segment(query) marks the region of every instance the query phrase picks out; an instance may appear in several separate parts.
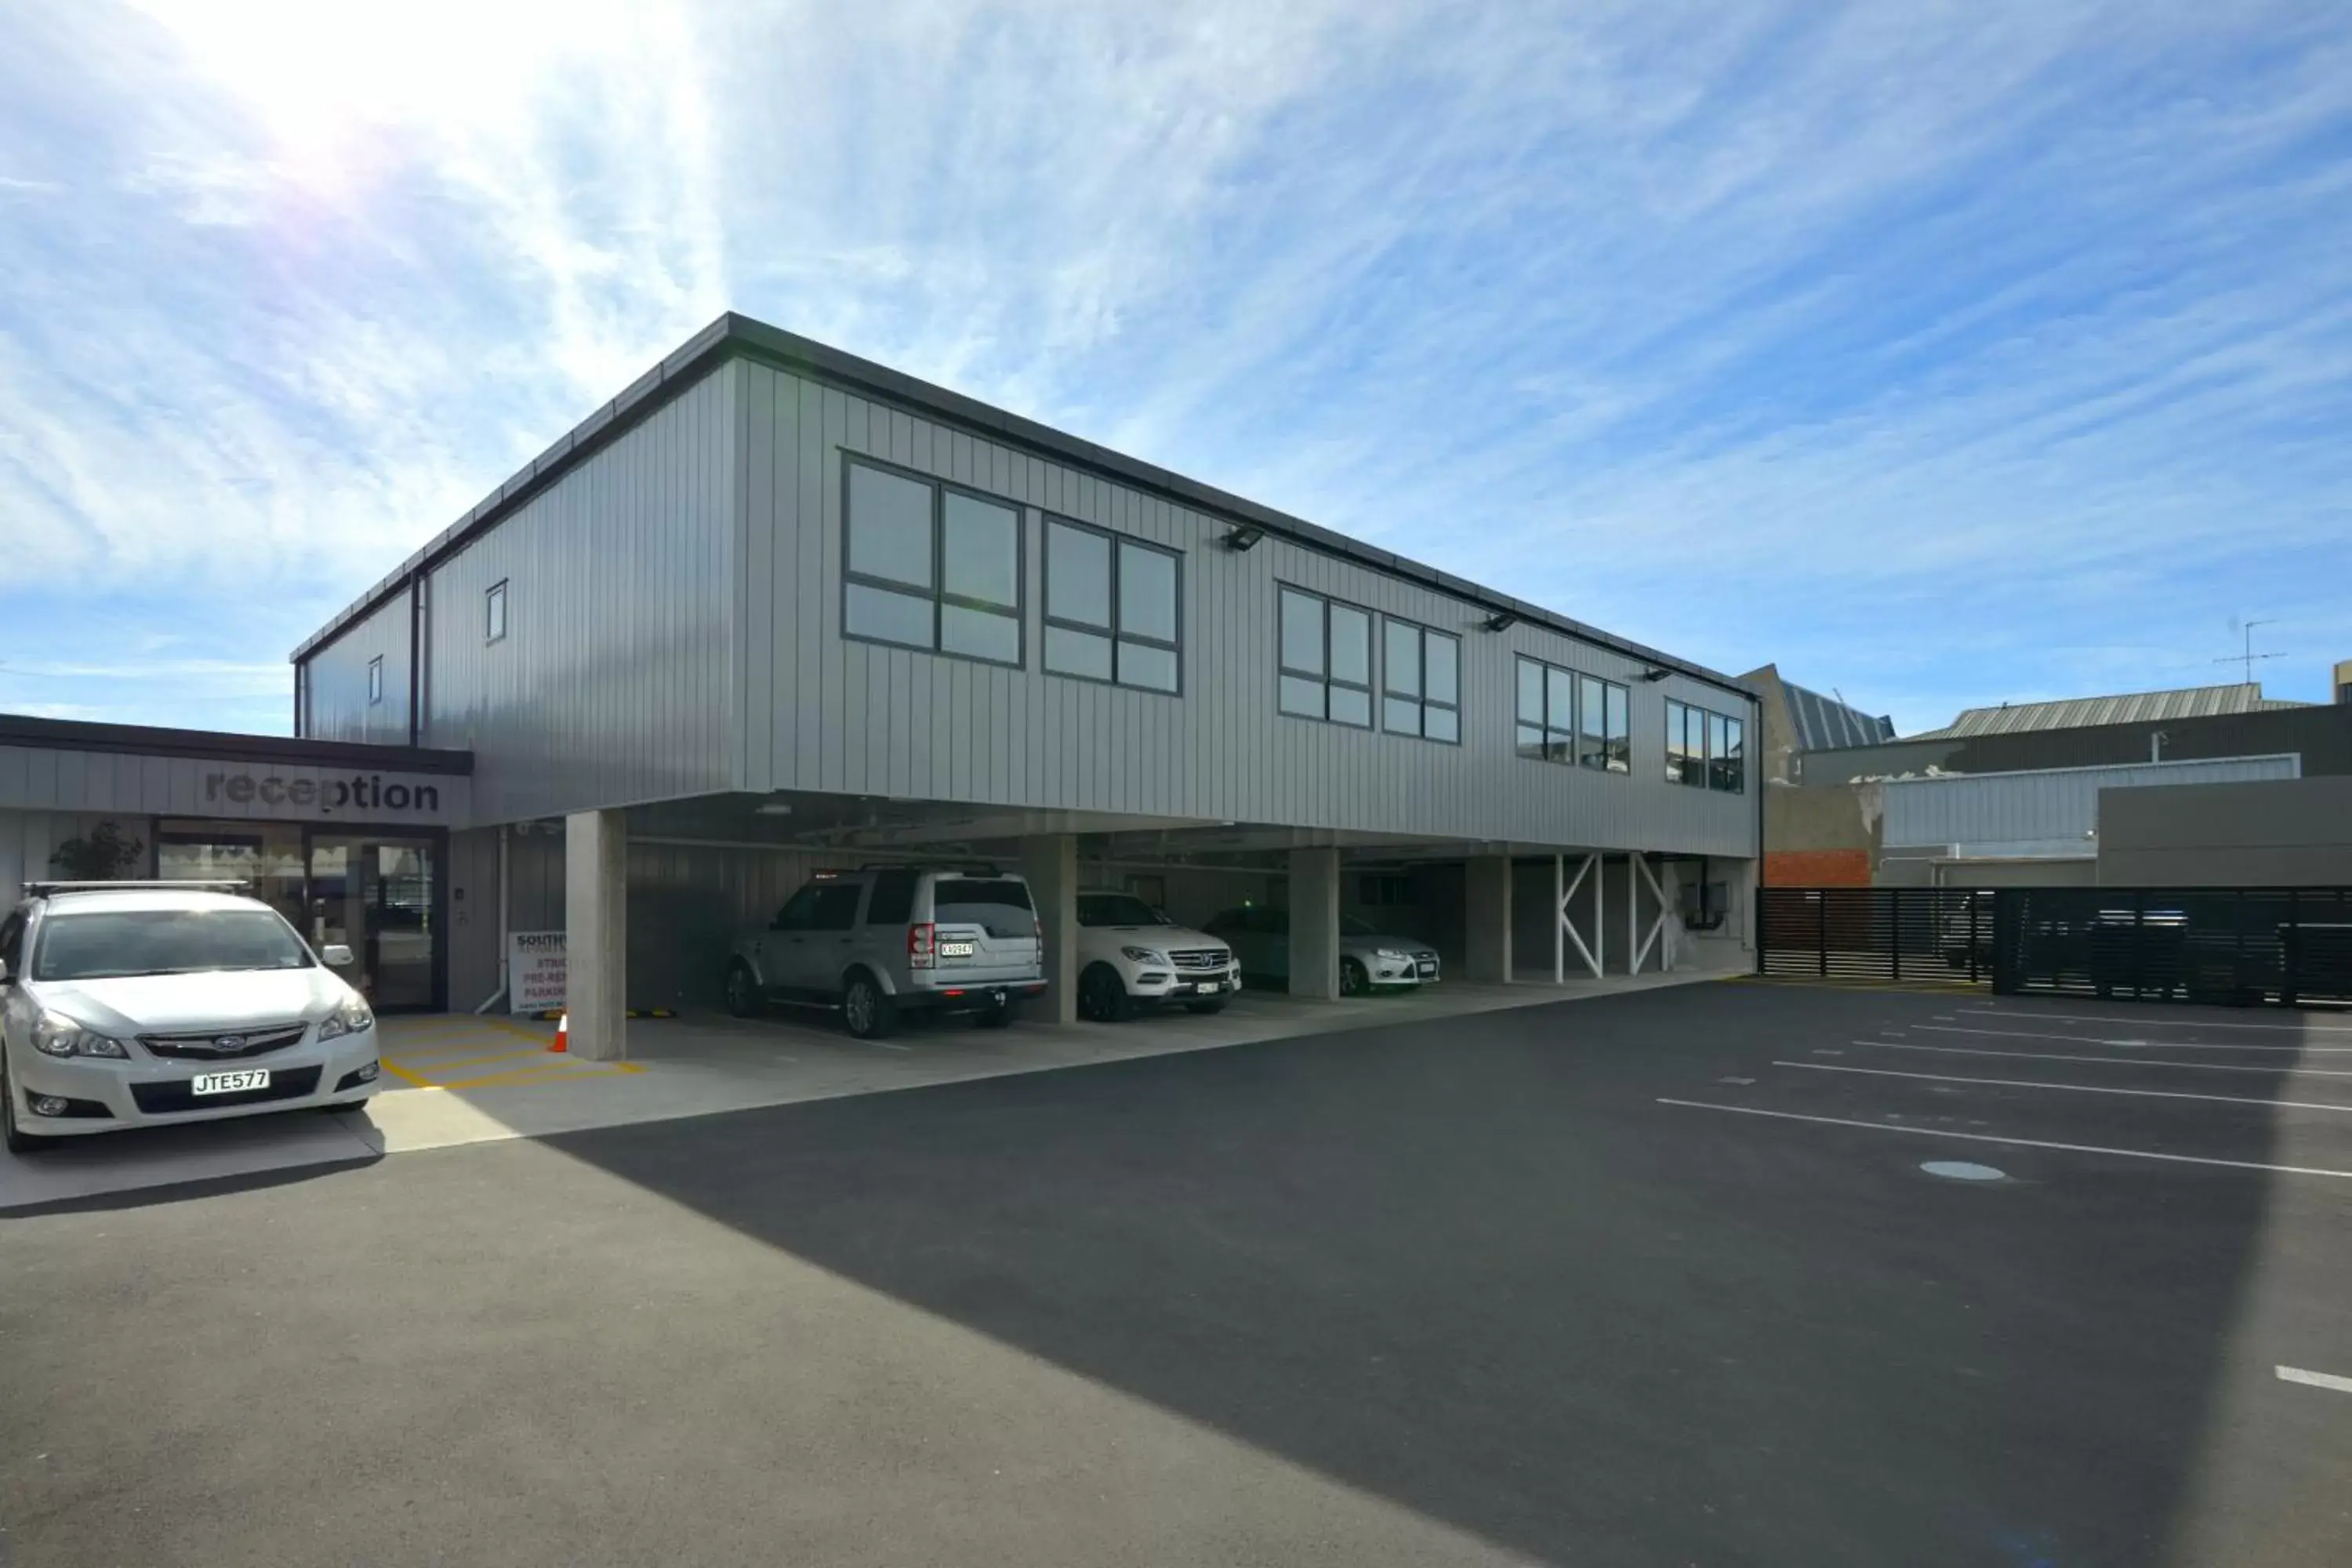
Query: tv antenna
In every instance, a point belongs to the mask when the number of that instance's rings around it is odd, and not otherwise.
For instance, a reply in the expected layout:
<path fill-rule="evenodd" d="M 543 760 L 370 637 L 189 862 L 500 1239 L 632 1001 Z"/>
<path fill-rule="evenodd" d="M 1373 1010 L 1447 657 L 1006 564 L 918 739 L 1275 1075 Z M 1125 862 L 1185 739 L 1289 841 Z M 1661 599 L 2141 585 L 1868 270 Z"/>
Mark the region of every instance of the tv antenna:
<path fill-rule="evenodd" d="M 2248 620 L 2242 623 L 2232 616 L 2231 623 L 2231 630 L 2242 632 L 2243 648 L 2241 654 L 2215 659 L 2216 663 L 2241 663 L 2243 669 L 2244 684 L 2253 684 L 2252 663 L 2285 657 L 2278 652 L 2256 654 L 2252 648 L 2252 632 L 2259 626 L 2279 624 L 2276 618 Z"/>

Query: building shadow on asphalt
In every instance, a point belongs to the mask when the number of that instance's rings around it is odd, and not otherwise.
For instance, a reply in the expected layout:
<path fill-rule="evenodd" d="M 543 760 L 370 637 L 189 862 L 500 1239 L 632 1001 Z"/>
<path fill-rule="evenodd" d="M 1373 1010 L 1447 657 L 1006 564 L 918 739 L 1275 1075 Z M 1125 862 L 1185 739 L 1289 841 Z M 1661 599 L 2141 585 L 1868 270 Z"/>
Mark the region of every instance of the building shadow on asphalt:
<path fill-rule="evenodd" d="M 1920 1175 L 1919 1161 L 1973 1155 L 1934 1140 L 1661 1108 L 1660 1095 L 1703 1099 L 1759 1066 L 1948 1001 L 1702 986 L 1449 1020 L 559 1137 L 552 1146 L 804 1260 L 1378 1495 L 1541 1559 L 1945 1563 L 2155 1561 L 2207 1458 L 2215 1381 L 2264 1219 L 2267 1184 L 2259 1174 L 2015 1152 L 1997 1163 L 2042 1174 L 1983 1189 Z M 2255 1113 L 2200 1134 L 2207 1155 L 2262 1163 L 2272 1156 L 2270 1119 Z M 2273 1097 L 2284 1071 L 2243 1075 L 2229 1093 Z"/>

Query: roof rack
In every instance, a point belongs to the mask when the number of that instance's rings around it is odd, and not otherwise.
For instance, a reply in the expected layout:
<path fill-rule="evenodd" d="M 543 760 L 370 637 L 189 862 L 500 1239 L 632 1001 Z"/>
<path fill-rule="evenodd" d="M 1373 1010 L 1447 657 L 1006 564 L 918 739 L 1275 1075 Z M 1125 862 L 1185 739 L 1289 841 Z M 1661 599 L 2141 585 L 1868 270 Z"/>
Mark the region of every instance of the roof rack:
<path fill-rule="evenodd" d="M 28 896 L 70 891 L 139 890 L 211 890 L 240 893 L 248 892 L 254 884 L 248 879 L 153 879 L 82 880 L 33 879 L 21 884 Z"/>

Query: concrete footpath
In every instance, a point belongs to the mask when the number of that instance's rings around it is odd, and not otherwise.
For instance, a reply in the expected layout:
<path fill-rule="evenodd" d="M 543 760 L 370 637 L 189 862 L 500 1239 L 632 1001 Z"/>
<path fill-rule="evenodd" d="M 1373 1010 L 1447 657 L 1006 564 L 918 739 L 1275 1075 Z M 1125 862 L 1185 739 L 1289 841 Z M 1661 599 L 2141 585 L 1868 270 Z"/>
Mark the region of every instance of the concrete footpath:
<path fill-rule="evenodd" d="M 1689 984 L 1717 977 L 1679 972 L 1551 985 L 1447 984 L 1423 991 L 1330 1003 L 1246 991 L 1213 1016 L 1172 1011 L 1117 1024 L 1029 1025 L 986 1032 L 959 1020 L 913 1024 L 884 1042 L 853 1040 L 827 1013 L 787 1010 L 751 1021 L 708 1014 L 631 1023 L 631 1060 L 611 1064 L 550 1053 L 551 1024 L 458 1014 L 381 1019 L 385 1088 L 362 1112 L 298 1112 L 70 1141 L 30 1159 L 0 1155 L 0 1213 L 113 1193 L 323 1164 L 361 1163 L 414 1151 L 655 1121 L 1202 1050 L 1384 1025 L 1425 1021 Z"/>

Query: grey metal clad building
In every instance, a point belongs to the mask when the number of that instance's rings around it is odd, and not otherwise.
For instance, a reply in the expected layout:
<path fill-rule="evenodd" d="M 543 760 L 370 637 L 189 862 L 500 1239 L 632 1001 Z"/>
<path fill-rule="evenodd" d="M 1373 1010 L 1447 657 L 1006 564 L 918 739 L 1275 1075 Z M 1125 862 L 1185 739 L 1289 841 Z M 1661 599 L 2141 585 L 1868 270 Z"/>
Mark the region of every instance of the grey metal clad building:
<path fill-rule="evenodd" d="M 1757 702 L 1739 681 L 759 322 L 730 314 L 688 342 L 294 651 L 299 736 L 471 754 L 468 818 L 447 839 L 448 879 L 500 910 L 502 930 L 571 928 L 575 968 L 625 952 L 632 1001 L 701 1000 L 718 985 L 730 930 L 758 921 L 811 870 L 872 858 L 990 855 L 1031 868 L 1052 934 L 1066 931 L 1074 884 L 1135 887 L 1194 921 L 1226 905 L 1273 900 L 1317 921 L 1372 900 L 1485 976 L 1551 978 L 1566 963 L 1739 962 L 1759 835 L 1758 788 L 1747 773 Z M 499 989 L 499 947 L 481 920 L 448 962 L 450 1005 L 475 1005 Z M 588 1049 L 622 1049 L 618 1027 L 586 1019 Z M 1335 976 L 1294 965 L 1293 989 L 1325 994 Z"/>

